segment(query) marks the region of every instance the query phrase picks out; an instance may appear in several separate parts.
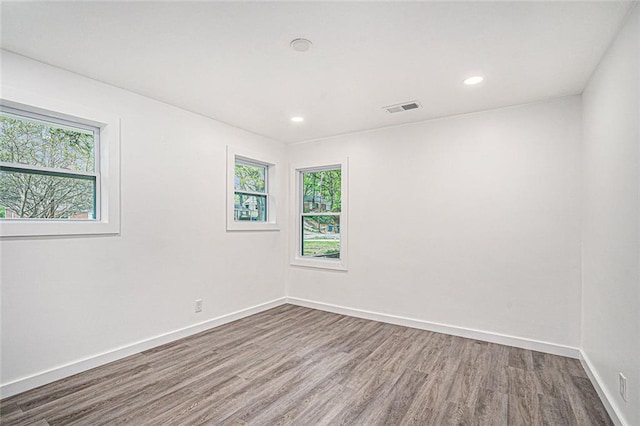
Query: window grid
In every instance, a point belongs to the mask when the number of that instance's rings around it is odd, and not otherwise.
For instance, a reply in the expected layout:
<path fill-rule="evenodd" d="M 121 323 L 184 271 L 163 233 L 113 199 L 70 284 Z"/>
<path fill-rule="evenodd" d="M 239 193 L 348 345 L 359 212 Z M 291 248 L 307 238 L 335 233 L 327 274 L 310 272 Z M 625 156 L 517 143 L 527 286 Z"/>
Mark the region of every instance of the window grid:
<path fill-rule="evenodd" d="M 304 212 L 304 206 L 305 202 L 304 197 L 304 175 L 310 173 L 338 170 L 342 172 L 342 168 L 339 166 L 326 166 L 322 167 L 312 168 L 299 170 L 299 205 L 298 205 L 300 217 L 298 253 L 302 257 L 308 259 L 314 259 L 341 260 L 343 256 L 342 245 L 342 239 L 338 237 L 338 257 L 332 259 L 332 256 L 321 256 L 305 255 L 304 251 L 305 239 L 304 221 L 305 217 L 336 217 L 339 228 L 341 225 L 341 220 L 342 211 L 338 212 Z"/>
<path fill-rule="evenodd" d="M 54 125 L 72 130 L 76 130 L 81 129 L 90 131 L 93 135 L 93 172 L 89 172 L 60 168 L 45 167 L 41 166 L 7 162 L 0 162 L 0 171 L 35 175 L 39 175 L 93 181 L 93 217 L 84 220 L 95 221 L 100 220 L 100 201 L 101 196 L 100 189 L 100 132 L 98 128 L 84 124 L 71 121 L 59 118 L 22 110 L 2 105 L 0 108 L 0 113 L 4 116 L 36 122 L 46 125 Z M 22 220 L 31 221 L 35 220 L 62 221 L 68 220 L 61 218 L 12 218 L 11 221 Z M 83 219 L 75 219 L 75 221 Z"/>
<path fill-rule="evenodd" d="M 270 212 L 269 205 L 269 180 L 268 165 L 267 165 L 254 161 L 247 160 L 236 156 L 234 166 L 240 164 L 252 167 L 260 168 L 264 170 L 264 192 L 256 191 L 234 189 L 234 195 L 242 195 L 258 197 L 264 197 L 265 201 L 264 206 L 265 211 L 264 220 L 257 220 L 252 222 L 269 222 L 269 216 Z M 237 216 L 237 215 L 234 211 L 234 221 L 242 221 Z M 235 178 L 235 171 L 234 176 Z"/>

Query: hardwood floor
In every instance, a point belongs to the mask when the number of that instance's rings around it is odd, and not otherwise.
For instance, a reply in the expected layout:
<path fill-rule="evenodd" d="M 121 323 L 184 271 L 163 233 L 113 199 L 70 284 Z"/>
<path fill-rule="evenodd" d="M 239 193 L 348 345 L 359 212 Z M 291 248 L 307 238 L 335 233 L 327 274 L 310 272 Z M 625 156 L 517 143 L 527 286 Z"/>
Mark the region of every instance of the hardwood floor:
<path fill-rule="evenodd" d="M 289 305 L 283 306 L 171 343 L 3 400 L 0 404 L 0 420 L 3 425 L 158 425 L 165 424 L 266 425 L 281 424 L 312 425 L 333 424 L 390 425 L 608 425 L 612 423 L 583 369 L 577 360 L 479 341 L 360 319 Z"/>

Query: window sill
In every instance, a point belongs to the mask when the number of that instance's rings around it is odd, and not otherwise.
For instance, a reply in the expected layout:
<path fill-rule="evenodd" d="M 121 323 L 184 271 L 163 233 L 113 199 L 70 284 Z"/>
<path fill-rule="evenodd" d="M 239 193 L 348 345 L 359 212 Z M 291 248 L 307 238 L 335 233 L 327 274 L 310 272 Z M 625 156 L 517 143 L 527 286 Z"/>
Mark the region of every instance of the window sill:
<path fill-rule="evenodd" d="M 310 268 L 331 270 L 342 271 L 347 271 L 348 269 L 345 260 L 331 260 L 327 259 L 309 258 L 295 257 L 289 262 L 293 266 L 297 266 Z"/>
<path fill-rule="evenodd" d="M 256 222 L 248 221 L 238 222 L 235 221 L 227 223 L 227 231 L 279 231 L 280 229 L 279 224 L 270 222 Z"/>
<path fill-rule="evenodd" d="M 88 235 L 98 235 L 111 234 L 116 235 L 120 233 L 118 224 L 113 222 L 88 221 L 57 221 L 54 222 L 34 220 L 14 219 L 7 220 L 0 220 L 0 236 L 3 238 L 26 237 L 75 236 Z"/>

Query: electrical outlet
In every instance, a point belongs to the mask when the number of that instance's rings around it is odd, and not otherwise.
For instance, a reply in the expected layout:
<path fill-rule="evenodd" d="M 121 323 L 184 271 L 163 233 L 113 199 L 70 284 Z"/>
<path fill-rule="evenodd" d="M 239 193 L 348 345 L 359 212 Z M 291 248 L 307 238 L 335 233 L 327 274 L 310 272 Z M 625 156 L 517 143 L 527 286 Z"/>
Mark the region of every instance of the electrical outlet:
<path fill-rule="evenodd" d="M 619 373 L 619 391 L 622 397 L 625 402 L 627 401 L 627 380 L 625 376 L 621 373 Z"/>
<path fill-rule="evenodd" d="M 197 313 L 202 312 L 202 309 L 203 303 L 202 299 L 197 299 L 195 302 L 195 312 Z"/>

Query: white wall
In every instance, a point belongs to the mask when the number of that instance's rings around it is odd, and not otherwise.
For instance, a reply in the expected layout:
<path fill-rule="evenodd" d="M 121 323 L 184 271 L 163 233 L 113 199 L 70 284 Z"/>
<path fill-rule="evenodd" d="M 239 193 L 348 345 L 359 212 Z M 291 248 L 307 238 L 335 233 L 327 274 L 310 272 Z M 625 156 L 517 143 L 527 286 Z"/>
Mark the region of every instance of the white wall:
<path fill-rule="evenodd" d="M 609 399 L 629 425 L 640 425 L 640 225 L 639 147 L 640 141 L 640 68 L 639 64 L 640 46 L 640 7 L 636 7 L 634 13 L 604 57 L 583 94 L 584 180 L 583 251 L 582 348 Z M 623 372 L 628 379 L 629 401 L 625 403 L 618 392 L 618 372 Z"/>
<path fill-rule="evenodd" d="M 536 340 L 578 348 L 580 334 L 580 98 L 576 96 L 557 100 L 342 136 L 291 146 L 290 157 L 291 163 L 316 158 L 349 156 L 350 202 L 349 235 L 349 271 L 345 273 L 290 267 L 288 275 L 288 295 L 313 301 Z"/>
<path fill-rule="evenodd" d="M 2 56 L 2 84 L 114 113 L 121 117 L 121 235 L 77 238 L 20 239 L 1 242 L 1 379 L 3 384 L 213 318 L 284 296 L 286 227 L 281 232 L 229 233 L 225 232 L 226 144 L 252 150 L 266 150 L 284 161 L 284 145 L 159 102 L 3 51 Z M 194 314 L 194 300 L 204 299 L 204 312 Z M 280 184 L 284 184 L 286 173 L 280 173 Z M 279 219 L 287 219 L 285 210 Z"/>

